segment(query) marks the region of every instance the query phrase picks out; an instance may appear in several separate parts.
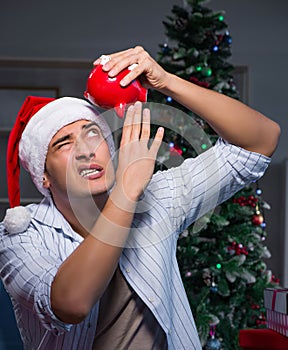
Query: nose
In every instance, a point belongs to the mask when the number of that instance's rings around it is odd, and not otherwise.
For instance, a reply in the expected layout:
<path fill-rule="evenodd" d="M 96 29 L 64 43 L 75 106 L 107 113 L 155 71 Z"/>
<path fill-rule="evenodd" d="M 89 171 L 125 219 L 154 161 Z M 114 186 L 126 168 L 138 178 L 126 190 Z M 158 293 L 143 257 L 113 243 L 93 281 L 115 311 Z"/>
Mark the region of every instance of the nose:
<path fill-rule="evenodd" d="M 77 140 L 75 150 L 75 158 L 78 160 L 90 160 L 94 158 L 95 156 L 95 147 L 94 147 L 90 144 L 81 138 Z"/>

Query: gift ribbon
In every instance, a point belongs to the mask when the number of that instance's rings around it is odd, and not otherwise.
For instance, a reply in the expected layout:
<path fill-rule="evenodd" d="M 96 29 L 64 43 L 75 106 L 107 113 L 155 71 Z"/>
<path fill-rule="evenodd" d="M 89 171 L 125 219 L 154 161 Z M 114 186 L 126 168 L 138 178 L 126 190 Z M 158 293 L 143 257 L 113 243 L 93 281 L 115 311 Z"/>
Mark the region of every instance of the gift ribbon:
<path fill-rule="evenodd" d="M 278 292 L 286 292 L 284 291 L 288 292 L 288 289 L 286 288 L 284 289 L 276 289 L 273 291 L 272 302 L 272 308 L 273 312 L 275 310 L 276 298 Z"/>

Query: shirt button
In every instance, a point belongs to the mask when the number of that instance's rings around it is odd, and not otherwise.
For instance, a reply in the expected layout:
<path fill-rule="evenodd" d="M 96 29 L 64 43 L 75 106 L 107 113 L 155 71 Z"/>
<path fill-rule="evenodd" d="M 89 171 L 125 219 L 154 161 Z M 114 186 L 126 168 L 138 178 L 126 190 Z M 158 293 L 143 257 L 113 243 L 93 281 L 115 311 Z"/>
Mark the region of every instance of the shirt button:
<path fill-rule="evenodd" d="M 128 268 L 127 268 L 124 270 L 128 273 L 130 273 L 130 269 Z"/>
<path fill-rule="evenodd" d="M 154 302 L 154 298 L 153 297 L 149 297 L 148 299 L 152 304 Z"/>

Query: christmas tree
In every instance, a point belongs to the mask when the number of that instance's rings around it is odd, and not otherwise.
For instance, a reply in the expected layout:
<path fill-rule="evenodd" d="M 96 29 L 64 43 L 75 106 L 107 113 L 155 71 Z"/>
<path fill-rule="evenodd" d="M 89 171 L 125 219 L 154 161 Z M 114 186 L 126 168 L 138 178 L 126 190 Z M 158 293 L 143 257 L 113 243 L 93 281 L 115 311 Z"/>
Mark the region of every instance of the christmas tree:
<path fill-rule="evenodd" d="M 207 350 L 212 349 L 233 350 L 238 349 L 238 333 L 240 329 L 247 328 L 265 327 L 265 311 L 263 303 L 263 292 L 266 287 L 279 283 L 267 268 L 265 261 L 271 255 L 265 245 L 266 234 L 264 211 L 270 207 L 262 198 L 262 194 L 258 184 L 254 183 L 238 193 L 232 198 L 215 209 L 213 213 L 205 216 L 182 234 L 179 240 L 177 253 L 180 270 L 203 347 Z M 158 61 L 166 70 L 205 88 L 212 89 L 236 99 L 240 99 L 233 77 L 234 66 L 229 62 L 232 40 L 224 16 L 224 12 L 215 12 L 204 6 L 204 0 L 187 0 L 183 7 L 175 5 L 172 9 L 172 14 L 163 22 L 166 30 L 167 42 L 160 45 Z M 217 136 L 213 130 L 196 115 L 187 110 L 171 98 L 152 91 L 149 96 L 149 100 L 175 108 L 173 114 L 178 112 L 177 125 L 178 131 L 172 128 L 166 132 L 165 146 L 160 157 L 160 167 L 176 165 L 187 157 L 195 156 L 215 143 Z M 188 127 L 184 117 L 181 120 L 181 113 L 186 113 L 191 120 L 192 127 Z M 161 114 L 162 121 L 169 119 L 169 108 Z M 193 148 L 189 140 L 188 133 L 193 133 Z"/>

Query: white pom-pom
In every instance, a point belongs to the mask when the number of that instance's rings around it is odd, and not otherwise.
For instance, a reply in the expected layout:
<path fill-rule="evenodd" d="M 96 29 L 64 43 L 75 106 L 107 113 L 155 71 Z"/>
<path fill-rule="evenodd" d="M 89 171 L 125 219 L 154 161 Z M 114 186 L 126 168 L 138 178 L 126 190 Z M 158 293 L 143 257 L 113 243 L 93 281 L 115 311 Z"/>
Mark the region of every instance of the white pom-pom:
<path fill-rule="evenodd" d="M 10 209 L 7 209 L 5 217 L 3 221 L 3 223 L 7 231 L 12 234 L 24 232 L 28 227 L 30 223 L 31 219 L 31 215 L 29 211 L 29 210 L 22 206 L 18 206 Z"/>

